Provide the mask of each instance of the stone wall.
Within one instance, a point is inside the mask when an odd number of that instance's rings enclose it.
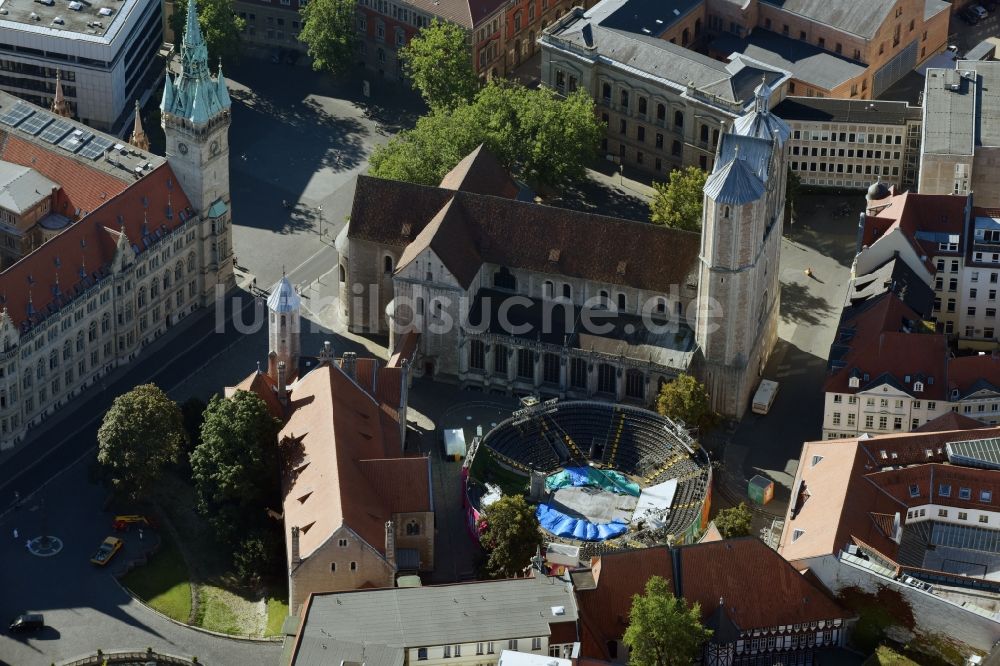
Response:
[[[832,555],[809,559],[808,568],[835,594],[848,587],[856,587],[873,594],[881,587],[889,588],[899,593],[911,607],[916,626],[914,632],[919,635],[935,635],[939,638],[946,638],[957,645],[988,653],[995,642],[1000,639],[1000,623],[933,594],[913,588],[899,582],[854,565],[842,562]]]

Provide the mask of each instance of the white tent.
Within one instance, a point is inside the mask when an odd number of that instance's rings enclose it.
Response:
[[[665,524],[664,520],[671,506],[678,484],[676,478],[642,490],[631,519],[633,525],[640,521],[644,521],[654,528],[660,528]]]
[[[466,456],[467,449],[464,431],[461,427],[454,429],[447,429],[443,431],[444,439],[445,453],[447,457],[453,460],[460,460]]]

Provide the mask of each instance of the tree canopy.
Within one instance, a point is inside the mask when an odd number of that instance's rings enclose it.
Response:
[[[509,82],[492,82],[477,93],[472,103],[460,105],[451,110],[439,109],[419,119],[414,129],[401,133],[384,146],[377,147],[372,155],[370,173],[374,176],[436,186],[443,176],[478,145],[483,144],[495,155],[504,167],[533,185],[554,187],[584,178],[586,166],[596,157],[603,126],[595,117],[592,99],[581,89],[563,99],[547,89],[530,90]]]
[[[298,38],[307,45],[307,51],[312,60],[312,65],[315,70],[325,70],[335,73],[340,73],[350,65],[356,48],[356,31],[355,27],[357,4],[356,0],[312,0],[299,10],[303,24]]]
[[[186,446],[187,439],[180,407],[154,384],[145,384],[117,397],[106,414],[97,434],[98,446],[98,460],[108,471],[113,488],[131,498],[138,498],[147,495],[167,464],[176,461],[179,452]]]
[[[494,578],[512,577],[521,574],[528,566],[543,542],[535,511],[521,495],[505,495],[487,507],[480,525],[480,542],[488,553],[488,559],[486,564],[487,574]]]
[[[622,640],[629,648],[629,666],[687,666],[695,660],[703,644],[711,637],[712,632],[701,625],[701,613],[699,604],[688,605],[685,600],[675,597],[667,583],[662,577],[654,576],[647,581],[644,594],[634,594],[629,615],[629,625]]]
[[[238,390],[232,398],[213,397],[206,408],[201,429],[201,441],[191,454],[192,479],[198,496],[198,508],[214,526],[222,541],[233,544],[255,527],[265,524],[266,508],[277,507],[280,500],[279,460],[277,438],[280,423],[271,416],[263,400],[253,393]]]
[[[703,191],[707,176],[706,171],[694,166],[690,166],[685,168],[671,171],[668,183],[653,183],[655,194],[650,204],[651,222],[673,228],[696,232],[701,231],[704,192]]]
[[[707,427],[713,424],[714,417],[710,405],[709,396],[704,385],[692,376],[687,374],[681,374],[675,380],[663,385],[657,398],[656,406],[658,413],[672,419],[681,420],[687,425],[693,427]]]
[[[399,54],[406,75],[431,109],[451,109],[472,101],[479,86],[472,64],[472,55],[466,40],[466,32],[456,24],[441,21],[435,18],[429,25],[423,28]]]
[[[752,522],[753,514],[749,507],[742,501],[738,506],[721,510],[714,519],[715,524],[721,535],[725,538],[732,538],[745,536],[749,536],[752,532]]]
[[[236,14],[232,0],[198,0],[198,18],[203,37],[208,48],[210,62],[223,58],[232,58],[238,55],[240,43],[240,34],[245,27],[245,20]],[[186,27],[187,15],[187,3],[181,0],[174,2],[172,15],[169,20],[170,26],[175,35],[175,42],[178,46],[182,41]]]

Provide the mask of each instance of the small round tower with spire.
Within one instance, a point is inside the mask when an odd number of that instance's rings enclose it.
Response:
[[[278,372],[279,367],[283,367],[285,371],[284,379],[289,380],[296,374],[300,353],[300,328],[301,298],[284,274],[280,281],[273,286],[267,301],[268,312],[269,358],[268,373],[275,381],[279,381]]]

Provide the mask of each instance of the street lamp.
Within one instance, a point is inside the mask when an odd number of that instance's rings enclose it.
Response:
[[[323,209],[322,206],[316,206],[316,215],[318,219],[318,233],[321,241],[323,236],[323,222],[322,213]]]

